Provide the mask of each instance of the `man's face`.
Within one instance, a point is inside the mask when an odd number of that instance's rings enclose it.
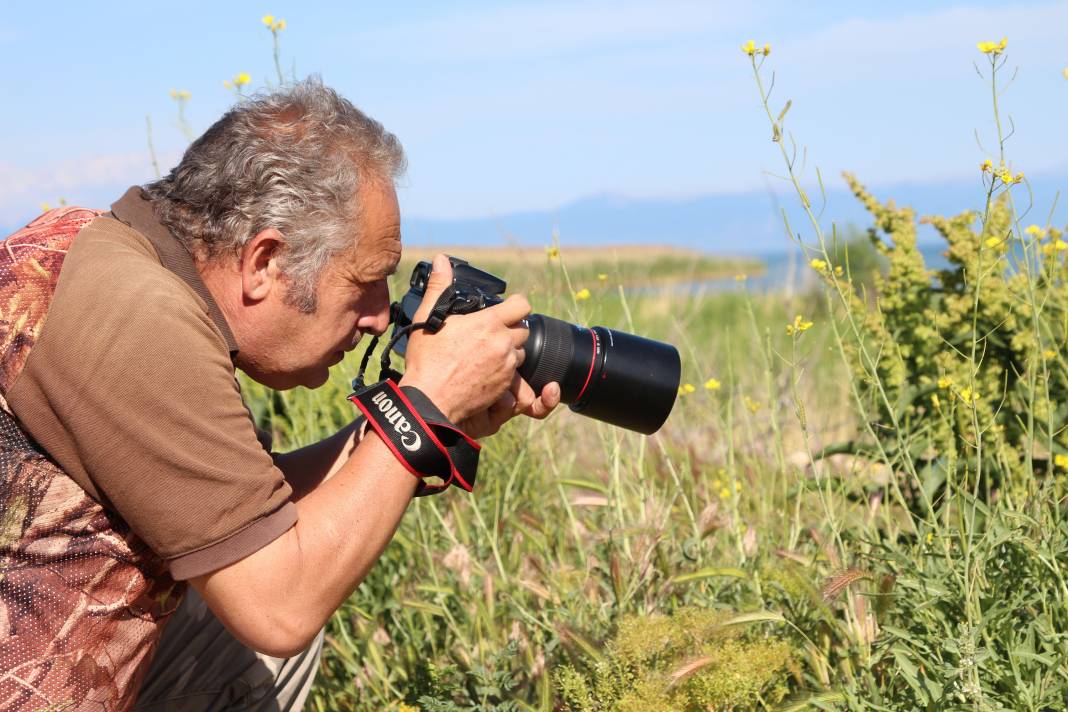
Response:
[[[361,207],[358,226],[354,230],[354,247],[335,256],[322,276],[317,288],[318,304],[314,313],[306,313],[276,298],[272,307],[273,317],[267,327],[272,335],[262,343],[259,354],[239,354],[239,366],[255,380],[276,389],[290,388],[299,385],[315,389],[327,381],[329,368],[342,360],[346,351],[352,350],[365,332],[383,333],[388,326],[389,294],[386,278],[395,272],[401,253],[399,208],[393,186],[374,183],[362,186],[358,195]]]

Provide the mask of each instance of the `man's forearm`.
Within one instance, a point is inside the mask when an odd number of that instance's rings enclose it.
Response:
[[[361,443],[334,476],[311,489],[297,503],[299,515],[297,524],[269,545],[237,563],[192,581],[216,614],[236,636],[255,649],[279,656],[294,654],[315,635],[335,609],[352,593],[388,544],[414,492],[417,482],[376,435]]]

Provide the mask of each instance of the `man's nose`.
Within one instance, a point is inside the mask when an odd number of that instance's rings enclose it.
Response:
[[[376,289],[373,298],[369,303],[371,314],[366,319],[361,326],[375,334],[381,335],[385,333],[389,326],[390,320],[390,302],[388,286],[384,281],[380,288]]]

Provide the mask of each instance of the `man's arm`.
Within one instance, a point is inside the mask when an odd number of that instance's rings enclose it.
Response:
[[[298,520],[295,526],[259,551],[223,569],[192,579],[192,583],[219,618],[242,642],[254,649],[278,657],[289,657],[304,649],[332,613],[358,585],[389,542],[415,490],[417,481],[397,460],[382,441],[376,436],[366,438],[334,475],[297,501]]]
[[[336,474],[310,489],[297,503],[298,521],[291,529],[255,553],[231,565],[190,580],[216,614],[237,638],[256,650],[283,658],[304,649],[330,616],[357,587],[390,540],[418,484],[377,435],[368,435],[338,468]],[[499,305],[475,314],[453,316],[435,336],[419,332],[412,336],[402,385],[412,385],[423,391],[448,418],[459,423],[491,411],[492,430],[520,410],[542,417],[555,405],[552,394],[536,400],[528,385],[514,378],[527,331],[513,327],[530,311],[527,300],[513,297]],[[446,259],[443,274],[432,275],[424,305],[432,304],[442,289],[452,281]],[[343,430],[333,445],[339,453],[345,450]],[[309,462],[325,463],[330,457],[309,454]]]

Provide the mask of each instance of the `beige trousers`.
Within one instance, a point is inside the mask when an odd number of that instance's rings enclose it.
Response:
[[[322,631],[307,651],[288,659],[273,658],[253,651],[235,639],[218,620],[191,586],[167,625],[135,706],[136,712],[226,712],[240,710],[252,710],[266,712],[295,712],[302,710],[313,683],[323,643]]]

